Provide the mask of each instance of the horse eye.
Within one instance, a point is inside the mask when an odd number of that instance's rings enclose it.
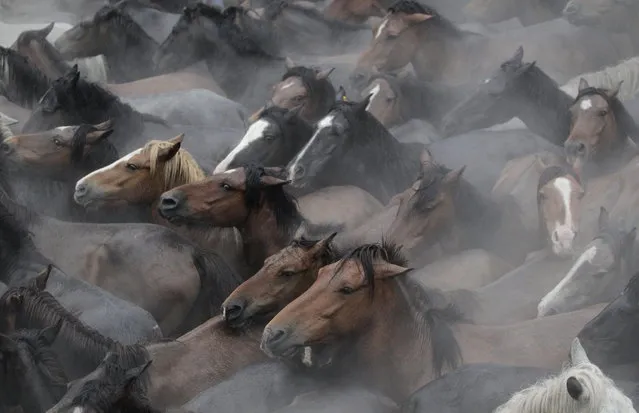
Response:
[[[280,274],[281,277],[290,277],[296,274],[292,271],[282,271]]]
[[[62,146],[62,142],[59,139],[55,138],[54,137],[53,142],[54,144],[59,147]]]
[[[599,112],[599,116],[603,116],[602,117],[606,116],[608,112],[606,110],[602,110]]]
[[[340,288],[339,292],[345,295],[349,295],[354,293],[356,291],[352,288],[347,286]]]
[[[230,191],[232,188],[228,183],[224,183],[220,186],[226,191]]]
[[[139,169],[137,165],[130,163],[129,162],[126,166],[126,168],[132,171],[135,171]]]

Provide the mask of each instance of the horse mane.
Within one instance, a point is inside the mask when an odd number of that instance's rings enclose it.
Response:
[[[292,77],[299,77],[308,91],[309,97],[317,96],[323,113],[327,113],[334,103],[336,92],[332,83],[327,79],[318,80],[316,76],[317,71],[314,69],[302,66],[297,66],[287,70],[287,72],[282,76],[282,81]]]
[[[331,241],[322,252],[319,258],[320,264],[321,266],[325,266],[338,261],[347,253],[347,250],[342,249],[338,247]],[[321,240],[317,239],[309,239],[304,236],[291,240],[289,246],[295,248],[300,248],[306,250],[310,249],[317,244]]]
[[[398,286],[419,324],[427,327],[426,335],[430,340],[432,351],[433,367],[437,376],[441,375],[444,368],[447,364],[452,370],[462,362],[461,350],[450,325],[463,320],[463,316],[454,304],[445,299],[441,291],[426,288],[408,277],[404,277],[400,280],[397,280]],[[370,289],[372,299],[375,286],[375,278],[374,263],[379,259],[395,265],[406,266],[408,261],[401,251],[402,246],[383,240],[381,243],[362,245],[345,254],[336,269],[335,274],[339,273],[347,260],[356,260],[361,266],[365,280]],[[439,303],[446,303],[440,307]]]
[[[586,96],[598,95],[605,99],[613,113],[614,114],[617,126],[617,140],[619,144],[625,143],[627,138],[632,139],[635,143],[639,142],[639,128],[631,114],[627,110],[624,105],[617,96],[611,98],[608,94],[609,90],[607,89],[595,87],[589,87],[580,91],[573,101],[573,105]]]
[[[250,164],[244,167],[246,177],[245,182],[246,189],[245,198],[246,205],[249,210],[253,210],[260,207],[263,195],[264,202],[271,208],[275,215],[277,226],[281,229],[291,232],[295,231],[303,220],[298,208],[296,199],[285,191],[283,186],[269,187],[262,187],[260,181],[262,176],[272,176],[261,166]]]
[[[71,144],[71,161],[73,165],[82,166],[87,170],[93,171],[98,169],[115,161],[119,158],[117,151],[111,142],[107,139],[101,139],[97,145],[92,145],[85,154],[87,134],[93,129],[93,125],[83,124],[78,127],[72,139]]]
[[[593,413],[601,410],[601,405],[605,400],[615,396],[621,396],[626,397],[626,402],[631,404],[630,400],[617,388],[612,380],[608,377],[595,365],[591,363],[582,363],[576,366],[570,367],[553,377],[548,378],[514,394],[508,401],[497,408],[494,413],[532,413],[542,411],[549,411],[566,413],[585,412]],[[584,396],[580,398],[580,403],[576,403],[567,390],[567,382],[571,378],[577,379],[583,388]],[[617,390],[617,394],[610,392],[611,387]]]
[[[456,37],[460,37],[468,33],[461,30],[453,23],[438,12],[433,7],[421,4],[414,0],[397,0],[388,8],[388,12],[392,13],[417,14],[428,14],[433,17],[427,20],[428,24],[432,25]]]
[[[43,73],[33,66],[29,64],[28,60],[17,52],[0,46],[0,74],[7,74],[8,78],[0,80],[0,94],[4,95],[11,101],[23,107],[30,108],[34,106],[49,87],[50,81]],[[9,84],[4,84],[6,80]]]
[[[623,81],[623,85],[618,96],[623,101],[634,99],[639,93],[639,57],[632,57],[613,66],[609,66],[601,70],[589,73],[579,75],[571,79],[562,86],[562,90],[572,96],[578,95],[578,87],[580,79],[583,78],[590,84],[605,89],[612,89],[621,81]]]
[[[65,393],[67,388],[68,379],[59,361],[55,351],[48,345],[38,340],[40,331],[36,330],[32,330],[20,329],[9,335],[9,337],[18,343],[24,344],[27,348],[42,375],[45,379],[49,388],[57,392]]]
[[[131,39],[135,39],[138,46],[141,42],[156,44],[158,43],[148,34],[144,30],[126,11],[116,6],[107,4],[98,10],[94,15],[94,19],[98,19],[103,16],[113,13],[113,17],[110,18],[111,24],[115,24],[117,28],[124,31],[125,35],[131,36]]]
[[[0,140],[3,140],[14,136],[13,132],[10,127],[10,126],[6,124],[1,120],[0,121]]]
[[[303,14],[307,17],[322,22],[335,31],[355,31],[368,29],[369,27],[365,25],[356,24],[330,19],[325,16],[318,10],[314,8],[305,7],[298,4],[286,1],[269,1],[265,7],[264,12],[267,19],[272,21],[278,18],[285,9],[292,10]]]
[[[163,190],[167,191],[178,186],[203,180],[206,176],[204,172],[197,162],[187,150],[180,148],[175,156],[168,161],[163,163],[158,160],[159,151],[170,147],[174,144],[170,141],[152,140],[145,145],[142,152],[150,157],[150,172],[151,178],[159,179],[163,179]],[[159,164],[164,166],[160,171],[158,167]]]
[[[60,322],[64,322],[58,336],[66,336],[68,341],[77,343],[79,348],[83,348],[83,354],[97,365],[104,357],[108,350],[117,353],[124,361],[128,368],[136,367],[144,363],[148,357],[146,350],[143,346],[137,344],[126,346],[103,335],[96,330],[86,325],[61,305],[55,297],[46,291],[40,291],[32,282],[26,286],[10,287],[0,298],[0,308],[4,307],[10,298],[17,296],[22,298],[22,306],[21,317],[26,319],[37,320],[40,325],[55,325]]]

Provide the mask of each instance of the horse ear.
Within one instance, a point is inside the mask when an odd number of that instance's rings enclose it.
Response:
[[[45,39],[51,32],[54,27],[54,22],[51,22],[51,23],[42,29],[35,31],[36,36],[40,38],[41,39]]]
[[[86,141],[88,145],[94,145],[109,137],[114,131],[113,129],[109,129],[105,130],[93,130],[87,133],[86,136]]]
[[[359,102],[355,105],[354,109],[356,113],[362,113],[366,112],[366,108],[367,108],[374,94],[370,92],[370,94],[366,96],[363,100]]]
[[[609,226],[609,220],[610,222],[609,214],[606,208],[602,206],[601,208],[600,206],[600,211],[598,219],[598,227],[599,231],[603,231],[607,229]]]
[[[38,338],[43,340],[46,345],[51,346],[55,341],[60,331],[63,324],[63,320],[59,319],[57,323],[44,329],[39,333]]]
[[[404,15],[402,19],[408,23],[412,23],[414,24],[423,22],[433,18],[434,16],[430,14],[424,13],[414,13],[416,14],[412,14]]]
[[[519,65],[523,64],[524,51],[523,46],[520,45],[513,55],[509,60],[510,63],[515,63]]]
[[[286,57],[285,62],[285,66],[287,70],[290,70],[297,66],[293,60],[289,57]]]
[[[336,68],[331,68],[321,71],[317,72],[315,77],[316,77],[317,80],[323,80],[327,79],[330,75],[335,69]]]
[[[571,345],[570,356],[571,365],[576,366],[581,364],[590,363],[590,361],[578,337],[576,337],[573,341]]]
[[[179,151],[184,137],[184,133],[183,133],[167,141],[171,144],[169,147],[158,150],[158,159],[162,162],[166,162],[173,158]]]
[[[583,391],[583,387],[576,377],[572,376],[567,379],[566,383],[567,391],[571,397],[575,400],[579,400],[579,397],[582,395]]]
[[[413,269],[393,264],[386,262],[384,262],[374,266],[375,278],[380,279],[392,278],[393,277],[404,274]]]
[[[106,130],[111,129],[113,125],[113,121],[110,119],[107,120],[98,124],[93,125],[94,128],[98,130]]]
[[[44,291],[46,288],[49,277],[52,269],[52,265],[50,263],[35,279],[35,284],[36,288],[40,291]]]
[[[580,78],[579,83],[578,89],[579,91],[580,92],[590,87],[590,86],[586,79],[584,78]]]
[[[349,100],[347,96],[346,92],[343,86],[340,86],[337,92],[336,99],[337,101],[341,101],[348,102]]]
[[[261,116],[262,114],[267,108],[266,104],[260,108],[254,113],[249,117],[249,122],[253,123],[257,121]]]
[[[611,89],[606,91],[606,95],[607,95],[609,99],[613,99],[617,97],[620,91],[621,87],[623,83],[623,80],[621,80]]]
[[[458,169],[447,173],[444,177],[442,181],[444,184],[452,188],[456,189],[458,185],[465,170],[466,166],[464,166]]]
[[[313,255],[316,256],[321,254],[325,252],[328,248],[330,244],[337,234],[337,232],[334,232],[327,237],[320,240],[314,245],[310,248],[309,252]]]

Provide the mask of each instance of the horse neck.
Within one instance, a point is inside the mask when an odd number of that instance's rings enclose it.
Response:
[[[459,102],[462,95],[461,89],[457,87],[437,84],[431,82],[427,83],[423,83],[416,81],[407,81],[400,84],[400,91],[403,98],[400,109],[402,118],[408,120],[414,118],[437,122]]]
[[[563,146],[564,142],[570,133],[571,123],[571,117],[569,109],[573,99],[562,91],[555,82],[538,68],[534,67],[518,82],[523,89],[515,103],[518,107],[518,116],[532,132],[558,146]]]
[[[264,199],[263,195],[260,205],[252,210],[243,225],[237,227],[242,237],[244,249],[244,253],[246,260],[251,268],[259,269],[266,258],[276,253],[288,245],[296,230],[302,222],[301,217],[297,224],[286,224],[278,223],[275,212],[272,207]]]
[[[23,396],[21,402],[22,408],[24,413],[36,413],[45,412],[54,405],[57,401],[56,397],[51,392],[54,390],[45,378],[43,373],[36,360],[30,350],[22,349],[22,352],[26,353],[23,361],[24,375],[22,378]]]
[[[353,354],[359,354],[357,370],[364,381],[373,380],[371,384],[397,400],[405,400],[410,394],[435,378],[431,363],[432,349],[429,338],[428,327],[423,317],[416,317],[417,312],[411,308],[408,290],[397,281],[396,285],[385,287],[383,293],[379,285],[374,300],[383,300],[384,305],[377,306],[373,319],[362,336],[356,341],[355,346],[359,348]],[[387,343],[393,343],[390,347]]]
[[[154,66],[151,63],[154,55],[159,46],[142,28],[134,22],[125,26],[113,28],[120,34],[117,49],[105,53],[105,58],[108,64],[110,72],[114,72],[120,81],[133,81],[145,77],[151,76],[154,71],[150,68]]]

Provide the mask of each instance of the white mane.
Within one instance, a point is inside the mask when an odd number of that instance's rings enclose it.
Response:
[[[617,388],[612,380],[605,375],[598,367],[589,361],[578,339],[574,339],[571,357],[574,365],[564,370],[556,376],[545,379],[536,384],[513,395],[509,401],[496,409],[494,413],[636,413],[632,401]],[[581,386],[581,392],[576,399],[571,396],[567,389],[567,382],[570,377],[576,379]]]
[[[608,67],[600,71],[583,74],[569,80],[561,89],[571,96],[576,97],[580,78],[584,78],[591,86],[596,87],[610,89],[616,87],[619,81],[623,81],[619,95],[620,101],[629,100],[635,98],[639,93],[639,56],[637,56],[626,60],[614,66]]]

